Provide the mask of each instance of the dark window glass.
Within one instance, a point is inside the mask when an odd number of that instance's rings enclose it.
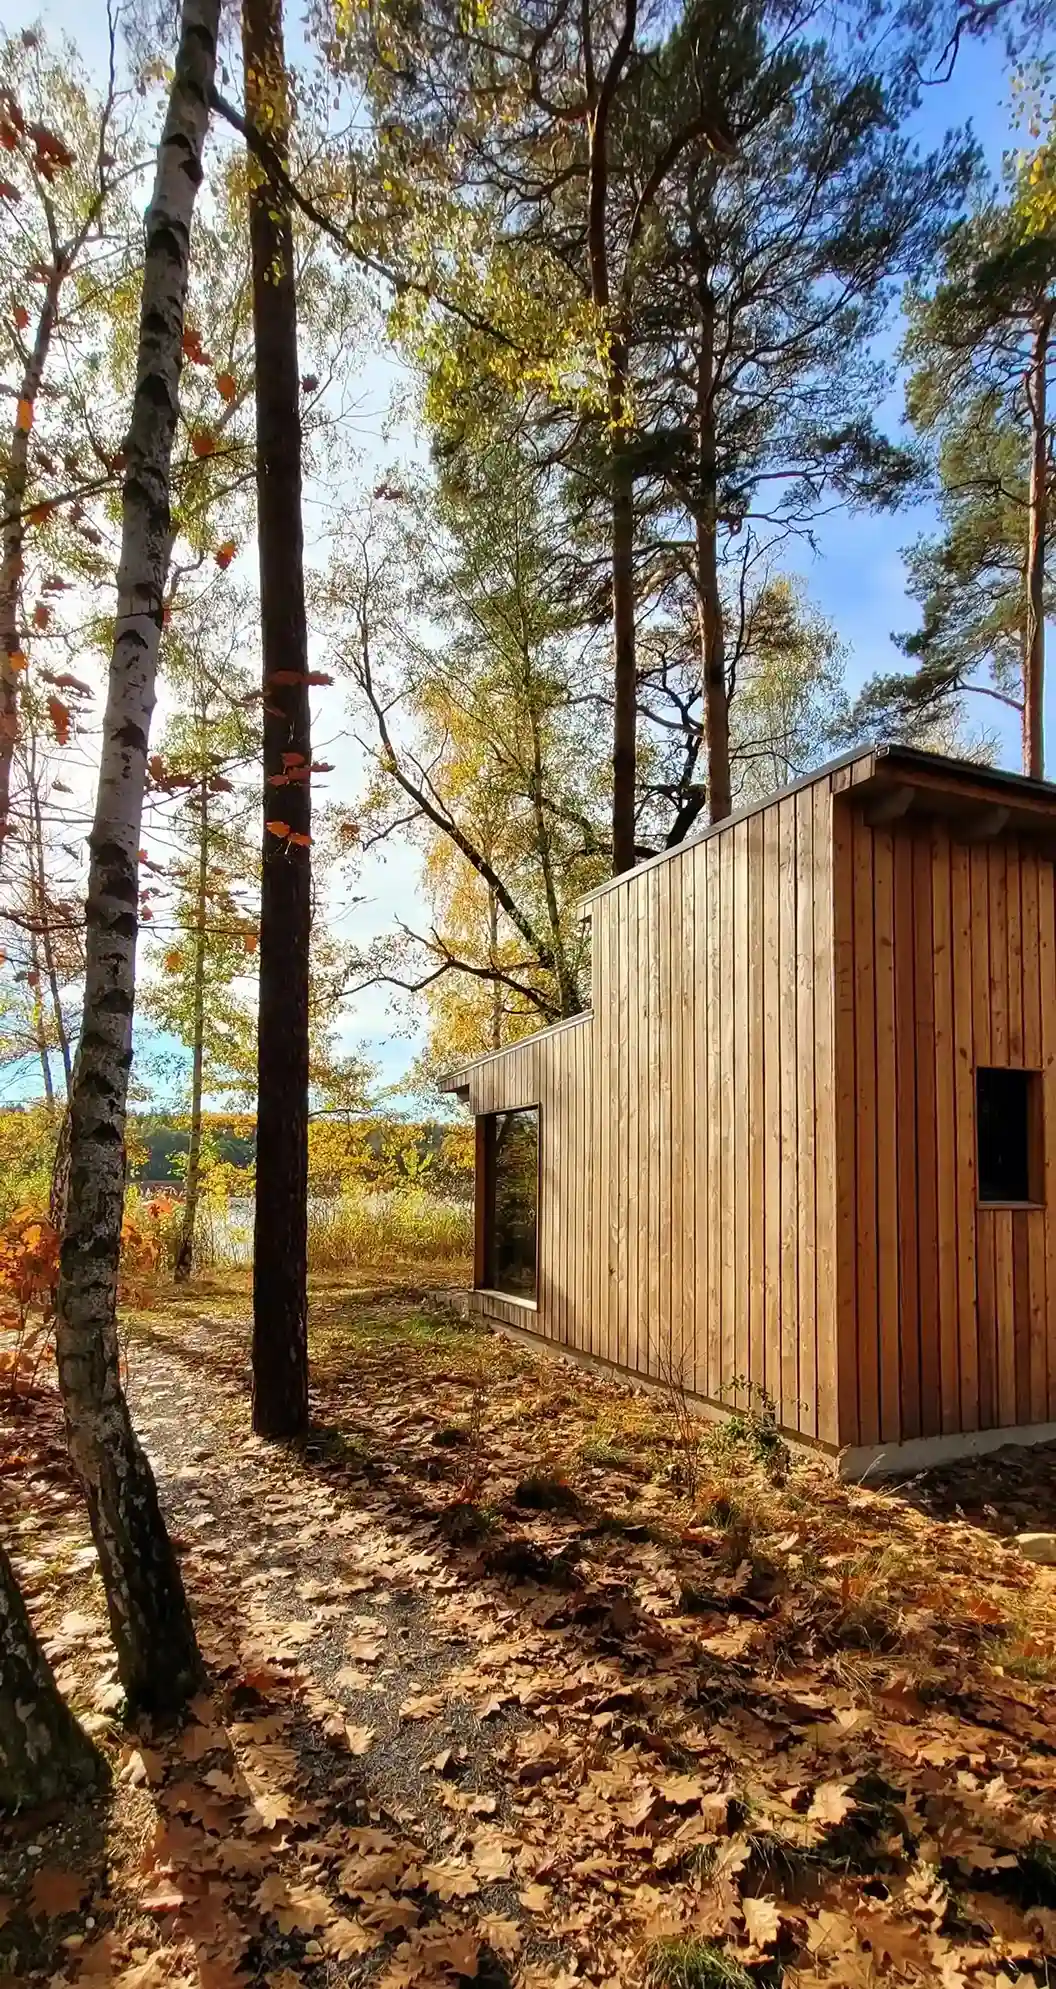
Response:
[[[527,1298],[536,1297],[537,1221],[539,1143],[538,1109],[517,1109],[489,1116],[486,1123],[485,1284],[489,1289]]]
[[[979,1068],[976,1072],[978,1188],[979,1201],[986,1203],[1015,1203],[1041,1199],[1035,1157],[1040,1152],[1035,1117],[1038,1108],[1037,1073],[1008,1068]]]

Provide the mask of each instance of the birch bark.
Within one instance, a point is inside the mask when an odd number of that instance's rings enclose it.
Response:
[[[133,1429],[121,1386],[115,1316],[125,1177],[125,1126],[132,1034],[138,901],[138,865],[144,781],[166,581],[171,553],[170,464],[177,419],[192,215],[199,185],[215,63],[220,0],[184,0],[174,76],[147,220],[136,386],[127,443],[116,624],[104,723],[87,897],[85,1003],[71,1092],[69,1203],[62,1244],[57,1323],[57,1355],[71,1457],[84,1485],[105,1588],[122,1683],[132,1707],[162,1714],[175,1713],[200,1681],[201,1663],[177,1562],[162,1517],[153,1473]]]

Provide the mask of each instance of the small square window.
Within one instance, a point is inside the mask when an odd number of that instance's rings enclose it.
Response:
[[[1040,1072],[993,1066],[976,1070],[978,1200],[983,1204],[1002,1205],[1042,1201],[1040,1115]]]

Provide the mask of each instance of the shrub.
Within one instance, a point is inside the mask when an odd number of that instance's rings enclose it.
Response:
[[[649,1989],[755,1989],[753,1979],[736,1957],[714,1942],[690,1936],[678,1936],[660,1939],[650,1953],[647,1975]]]

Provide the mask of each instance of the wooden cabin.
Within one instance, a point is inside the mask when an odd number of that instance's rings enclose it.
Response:
[[[466,1066],[445,1080],[477,1117],[476,1313],[638,1376],[678,1381],[713,1411],[769,1395],[784,1432],[834,1455],[846,1473],[907,1469],[998,1444],[1056,1438],[1056,787],[897,746],[858,751],[595,890],[584,903],[592,924],[592,1010]]]

